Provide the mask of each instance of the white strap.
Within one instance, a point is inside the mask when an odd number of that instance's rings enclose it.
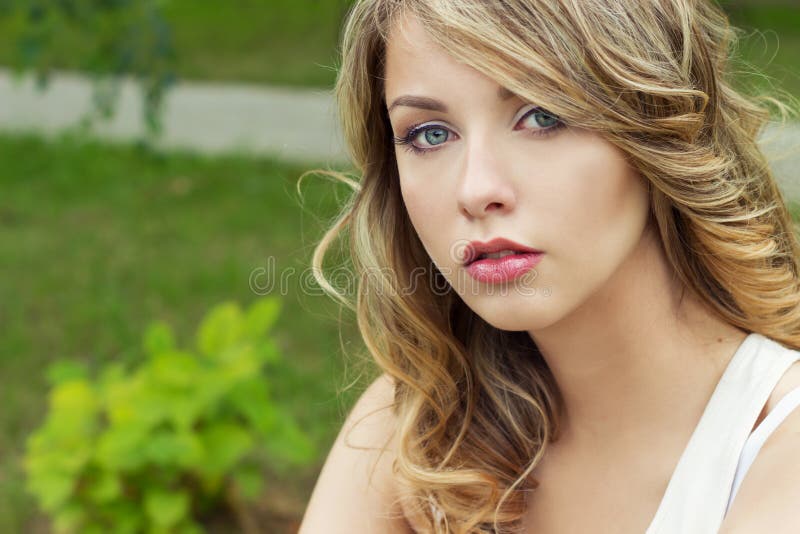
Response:
[[[726,510],[729,509],[745,475],[765,442],[774,431],[794,409],[800,406],[800,385],[783,397],[774,407],[748,438],[742,452],[733,483],[733,487]]]
[[[741,450],[763,407],[780,378],[800,354],[789,350],[776,342],[757,333],[751,333],[744,340],[730,361],[684,451],[674,472],[647,534],[707,534],[718,531],[724,516]]]

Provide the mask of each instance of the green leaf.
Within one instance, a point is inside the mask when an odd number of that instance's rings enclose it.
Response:
[[[233,473],[233,479],[243,497],[249,500],[255,500],[261,494],[263,487],[263,476],[259,469],[253,466],[242,466]]]
[[[128,424],[134,421],[142,420],[141,414],[138,404],[138,399],[142,397],[142,391],[144,387],[144,379],[141,373],[137,374],[124,380],[112,381],[106,384],[104,392],[107,413],[111,424],[116,425]]]
[[[205,530],[197,524],[191,521],[185,521],[174,529],[175,534],[204,534]]]
[[[75,484],[75,479],[71,476],[56,472],[38,474],[37,477],[28,479],[27,489],[38,498],[41,508],[47,512],[55,512],[65,504],[72,494]]]
[[[46,423],[50,431],[61,440],[77,440],[82,441],[94,432],[98,407],[98,400],[91,385],[85,379],[75,379],[61,383],[53,388],[50,393],[50,412]]]
[[[139,369],[134,376],[124,381],[110,384],[106,391],[106,409],[112,426],[118,426],[129,425],[151,427],[167,419],[170,414],[170,407],[166,405],[158,393],[158,387],[153,381],[147,369]]]
[[[276,322],[281,310],[281,302],[278,298],[274,297],[265,297],[258,300],[251,304],[247,311],[244,328],[245,332],[249,339],[255,340],[263,337]]]
[[[196,395],[172,395],[168,405],[169,411],[169,419],[178,430],[188,432],[201,417],[202,413],[208,405],[204,396]]]
[[[189,505],[190,499],[186,492],[182,491],[166,491],[159,489],[151,489],[145,495],[144,500],[145,510],[148,517],[156,527],[168,528],[179,523],[186,517],[189,510]]]
[[[201,372],[196,356],[190,353],[178,351],[170,350],[158,353],[152,356],[150,363],[150,375],[154,380],[160,384],[180,388],[186,388],[191,386],[196,382],[198,373]]]
[[[202,322],[197,334],[197,347],[204,355],[215,358],[242,338],[244,321],[241,310],[236,303],[229,302],[217,306],[208,313]]]
[[[119,362],[112,362],[103,367],[97,382],[99,390],[102,391],[102,397],[106,396],[109,388],[113,385],[118,384],[128,379],[126,376],[126,370],[125,365]]]
[[[314,445],[284,410],[276,410],[274,414],[275,418],[274,427],[266,442],[266,448],[274,457],[299,465],[306,464],[314,459],[316,454]]]
[[[127,500],[125,501],[118,500],[105,506],[103,510],[105,517],[113,517],[113,529],[110,529],[114,534],[138,534],[143,531],[146,522],[145,511],[143,510],[140,502],[133,503]],[[103,534],[110,531],[106,525],[105,530],[100,529]]]
[[[144,336],[144,349],[147,354],[152,356],[167,351],[175,350],[175,340],[173,332],[170,326],[166,323],[162,321],[158,321],[152,323],[148,326]]]
[[[233,409],[244,417],[246,421],[256,429],[262,436],[269,436],[275,427],[275,407],[270,398],[267,384],[260,376],[238,384],[231,392],[229,400]]]
[[[107,531],[105,530],[103,525],[97,524],[88,524],[81,529],[81,534],[106,534]]]
[[[49,425],[40,429],[29,437],[27,441],[27,451],[23,461],[26,469],[32,477],[44,473],[56,472],[66,475],[75,477],[79,476],[80,472],[90,460],[92,455],[92,445],[88,438],[79,434],[65,434],[54,431],[53,425]],[[69,432],[74,431],[70,427]]]
[[[249,452],[253,445],[253,439],[249,432],[237,424],[221,422],[213,424],[201,432],[201,438],[205,451],[205,460],[201,468],[202,472],[212,477],[219,477],[230,469],[244,456]]]
[[[47,367],[46,374],[47,382],[54,386],[69,381],[85,379],[87,375],[86,365],[74,361],[64,360],[60,360],[51,364]]]
[[[102,470],[97,479],[90,487],[88,491],[89,497],[94,503],[101,504],[112,501],[121,495],[122,485],[116,473]]]
[[[136,470],[146,462],[144,447],[148,440],[148,427],[130,424],[117,427],[112,427],[99,438],[96,451],[96,458],[99,464],[106,469],[114,471],[123,470]]]
[[[150,461],[157,465],[169,467],[173,465],[182,466],[195,466],[202,461],[204,452],[202,444],[196,435],[186,432],[177,433],[170,430],[160,430],[149,437],[148,441],[144,446],[144,453]]]
[[[58,385],[51,391],[50,398],[51,409],[60,415],[75,414],[94,414],[97,404],[94,392],[88,381],[84,379],[74,379],[62,383]]]
[[[56,532],[77,532],[83,521],[85,520],[86,516],[83,506],[76,504],[71,504],[64,507],[54,514],[53,523],[55,533]]]
[[[168,412],[168,417],[178,429],[191,430],[201,419],[217,417],[222,403],[229,395],[231,388],[235,386],[236,381],[229,378],[217,368],[204,369],[195,377],[192,389],[185,392],[170,391],[164,398],[164,407]]]
[[[224,378],[229,381],[232,385],[260,374],[261,364],[251,345],[244,345],[227,350],[221,357],[221,363],[225,366],[219,371]]]

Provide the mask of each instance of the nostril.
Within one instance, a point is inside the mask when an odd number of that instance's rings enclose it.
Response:
[[[486,207],[487,211],[494,209],[499,209],[503,207],[502,203],[496,202],[492,202]]]
[[[487,204],[482,203],[476,204],[471,207],[465,204],[460,204],[460,212],[465,216],[470,219],[477,217],[482,217],[495,210],[502,210],[506,209],[507,204],[503,202],[491,202]]]

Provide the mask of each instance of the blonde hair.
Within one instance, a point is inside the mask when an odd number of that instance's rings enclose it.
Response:
[[[672,267],[686,288],[696,293],[720,317],[744,330],[758,332],[794,348],[800,348],[799,244],[784,200],[756,139],[775,108],[786,117],[788,108],[775,99],[748,97],[733,89],[727,63],[737,35],[722,11],[708,0],[504,0],[360,0],[354,4],[344,29],[342,62],[336,90],[345,137],[360,179],[326,171],[352,186],[353,194],[314,252],[313,265],[318,282],[333,296],[354,308],[365,345],[379,368],[394,379],[397,448],[394,468],[405,489],[405,509],[416,511],[428,532],[512,532],[519,528],[526,506],[526,494],[538,484],[530,475],[551,440],[558,438],[562,401],[550,371],[528,333],[499,331],[470,310],[447,285],[420,243],[403,206],[382,83],[384,52],[391,24],[401,15],[414,15],[442,48],[527,101],[538,103],[567,123],[595,131],[621,149],[650,185],[652,215]],[[322,270],[327,250],[344,233],[349,238],[349,252],[360,284],[353,304],[326,279]],[[398,288],[422,269],[430,278],[410,292]]]

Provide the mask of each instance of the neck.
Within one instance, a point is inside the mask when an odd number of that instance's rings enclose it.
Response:
[[[617,443],[621,440],[645,436],[657,436],[679,429],[694,428],[729,361],[746,336],[745,332],[725,322],[710,310],[688,289],[684,291],[669,265],[660,242],[652,229],[644,233],[638,247],[602,289],[562,320],[544,329],[529,332],[556,379],[565,407],[564,418],[561,423],[563,438],[579,443]]]

